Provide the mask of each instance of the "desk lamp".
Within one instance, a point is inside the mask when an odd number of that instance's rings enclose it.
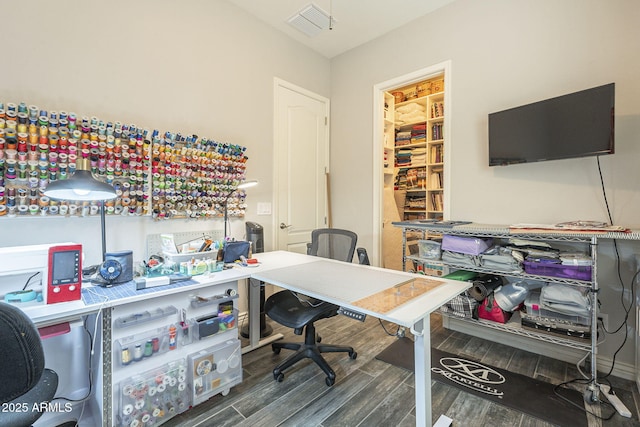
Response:
[[[43,194],[52,199],[74,201],[100,201],[101,232],[102,234],[102,261],[105,261],[106,246],[105,227],[105,214],[104,201],[116,198],[117,194],[112,186],[95,179],[89,169],[88,159],[82,159],[77,162],[77,168],[74,174],[70,178],[63,180],[59,180],[49,183]]]
[[[227,232],[228,216],[228,212],[227,207],[229,198],[238,190],[247,188],[255,186],[258,184],[258,180],[252,180],[250,181],[246,181],[238,185],[236,189],[229,193],[226,198],[224,204],[224,235],[225,241],[228,236]]]

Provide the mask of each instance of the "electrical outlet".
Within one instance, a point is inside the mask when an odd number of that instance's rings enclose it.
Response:
[[[599,321],[601,321],[604,326],[605,330],[609,330],[608,315],[608,314],[603,313],[599,313],[598,316]]]

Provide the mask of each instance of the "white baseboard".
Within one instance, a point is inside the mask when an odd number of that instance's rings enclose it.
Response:
[[[508,340],[505,340],[505,332],[499,331],[443,315],[442,318],[443,326],[448,329],[507,345],[560,360],[570,363],[576,363],[585,356],[585,352],[571,348],[536,340],[522,336],[509,334]],[[635,381],[635,368],[633,364],[623,363],[617,360],[611,375],[628,380]],[[597,359],[598,372],[608,372],[612,363],[612,359],[598,354]]]

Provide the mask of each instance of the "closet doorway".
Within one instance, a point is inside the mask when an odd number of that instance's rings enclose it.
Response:
[[[398,221],[428,219],[449,219],[450,169],[451,117],[448,113],[452,111],[450,99],[451,87],[451,62],[447,61],[374,85],[374,151],[373,155],[374,165],[374,210],[373,233],[374,239],[373,256],[376,263],[382,267],[401,270],[403,254],[401,229],[391,224]],[[417,242],[410,238],[406,250],[408,254],[417,251]]]

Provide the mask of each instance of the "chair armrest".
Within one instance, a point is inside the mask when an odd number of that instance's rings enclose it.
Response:
[[[358,247],[360,248],[357,248],[357,252],[359,263],[359,264],[364,265],[370,265],[370,263],[366,249],[362,247]]]

